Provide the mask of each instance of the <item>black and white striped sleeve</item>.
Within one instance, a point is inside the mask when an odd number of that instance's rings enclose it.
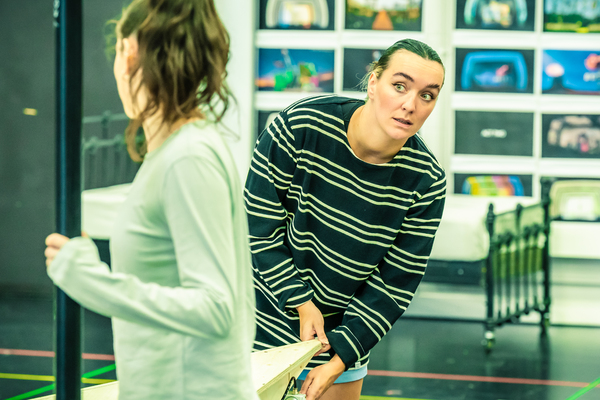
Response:
[[[310,300],[313,296],[313,291],[308,284],[301,280],[286,242],[287,229],[291,216],[283,205],[296,168],[297,154],[294,135],[288,126],[286,113],[282,112],[260,135],[254,150],[244,192],[246,210],[248,218],[250,247],[252,255],[253,266],[277,298],[279,308],[283,310],[295,308]]]

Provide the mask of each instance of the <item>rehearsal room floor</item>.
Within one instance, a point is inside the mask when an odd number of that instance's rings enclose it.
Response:
[[[505,325],[496,330],[496,345],[490,354],[485,353],[481,345],[483,326],[479,322],[437,320],[428,318],[405,317],[401,319],[373,350],[368,375],[364,381],[362,400],[389,399],[436,400],[585,400],[600,399],[600,387],[595,387],[600,381],[600,327],[550,326],[547,338],[541,338],[539,326],[532,324]],[[0,400],[23,400],[51,393],[53,368],[53,300],[47,299],[2,296],[0,300]],[[106,382],[115,379],[110,320],[85,310],[84,317],[83,363],[84,386]]]

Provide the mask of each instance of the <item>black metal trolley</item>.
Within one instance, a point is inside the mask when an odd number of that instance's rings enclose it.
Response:
[[[549,191],[552,181],[548,179],[542,179],[542,198],[540,203],[525,207],[519,204],[515,210],[495,214],[493,203],[489,205],[486,222],[490,243],[488,256],[485,262],[484,280],[487,308],[483,345],[488,353],[495,344],[495,329],[506,323],[517,323],[521,316],[537,311],[540,315],[541,334],[546,335],[549,324],[549,316],[551,303],[550,288],[550,269],[549,246],[550,222],[549,206],[550,202]]]

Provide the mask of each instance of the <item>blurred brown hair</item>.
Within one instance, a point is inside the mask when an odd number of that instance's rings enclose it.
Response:
[[[179,119],[199,116],[204,117],[211,113],[217,123],[221,120],[228,107],[231,94],[225,83],[226,67],[229,57],[229,35],[218,15],[212,0],[134,0],[124,11],[116,26],[117,37],[124,38],[136,33],[139,46],[139,55],[138,64],[131,74],[130,87],[133,100],[142,87],[146,89],[148,96],[148,102],[137,118],[130,121],[125,133],[128,151],[133,161],[142,161],[147,150],[144,135],[138,137],[138,132],[144,120],[160,109],[164,116],[163,124],[170,126]],[[133,77],[141,70],[142,74],[139,86],[133,87]]]

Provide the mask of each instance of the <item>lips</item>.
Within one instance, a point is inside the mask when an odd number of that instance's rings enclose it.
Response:
[[[396,121],[402,124],[407,125],[412,125],[413,123],[409,120],[408,120],[401,118],[392,118]]]

